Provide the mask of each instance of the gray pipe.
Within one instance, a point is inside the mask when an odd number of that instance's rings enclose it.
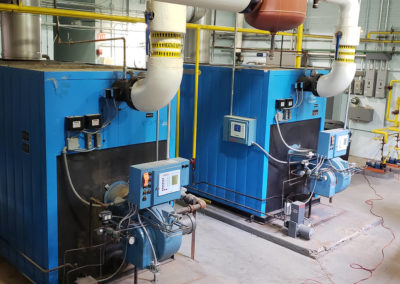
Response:
[[[237,37],[237,24],[238,24],[237,20],[237,16],[235,13],[235,27],[233,51],[233,60],[232,73],[231,90],[230,109],[230,115],[233,115],[233,111],[234,95],[235,78],[236,64],[236,55]]]
[[[168,104],[167,113],[167,148],[166,159],[169,159],[170,157],[170,147],[171,129],[171,103]]]
[[[157,123],[156,128],[156,159],[158,162],[159,158],[159,128],[160,118],[159,111],[157,111],[156,118],[156,125]]]

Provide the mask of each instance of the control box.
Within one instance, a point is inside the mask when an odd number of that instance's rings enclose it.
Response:
[[[175,159],[164,160],[130,166],[129,201],[138,206],[138,209],[148,208],[156,205],[169,202],[181,198],[181,187],[189,184],[189,173],[190,161],[182,158],[173,158]]]
[[[375,92],[376,78],[376,71],[374,70],[367,70],[366,73],[365,77],[364,92],[364,96],[367,97],[373,97]]]
[[[374,111],[374,109],[366,107],[356,106],[354,107],[350,107],[349,110],[349,119],[350,119],[363,122],[369,122],[373,121]]]
[[[256,141],[256,119],[236,116],[228,115],[224,117],[223,141],[233,142],[243,144],[249,146],[253,145],[251,143]]]
[[[350,137],[350,131],[345,129],[331,129],[333,130],[328,130],[320,132],[319,136],[318,145],[318,149],[317,153],[329,159],[346,155]]]
[[[385,90],[386,85],[388,72],[385,70],[378,70],[377,73],[376,86],[375,97],[378,98],[386,98],[386,88]]]

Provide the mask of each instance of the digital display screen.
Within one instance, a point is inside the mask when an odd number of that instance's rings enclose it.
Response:
[[[234,130],[237,132],[241,132],[241,126],[237,124],[235,125],[234,126]]]
[[[178,183],[178,181],[179,175],[175,175],[173,176],[172,177],[172,185],[177,185]]]

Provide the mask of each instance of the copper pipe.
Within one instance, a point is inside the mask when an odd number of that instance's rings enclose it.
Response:
[[[123,41],[123,79],[126,79],[127,68],[126,55],[126,39],[123,37],[119,37],[104,39],[89,40],[79,41],[74,41],[62,42],[59,36],[58,38],[58,44],[78,44],[93,43],[97,42],[114,41],[120,40]]]
[[[101,206],[105,208],[107,208],[113,204],[114,203],[110,203],[108,204],[104,203],[97,199],[93,197],[92,198],[91,196],[90,201]]]

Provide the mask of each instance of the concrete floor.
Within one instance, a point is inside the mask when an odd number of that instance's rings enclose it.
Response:
[[[381,254],[380,250],[391,238],[391,234],[380,226],[375,227],[353,239],[337,247],[333,250],[315,260],[255,236],[202,214],[198,214],[197,246],[196,263],[185,257],[190,255],[190,236],[186,236],[176,261],[163,265],[159,283],[169,283],[173,284],[186,283],[325,283],[353,283],[368,276],[368,272],[351,269],[349,265],[354,262],[359,263],[369,268],[375,266],[380,260]],[[375,202],[375,212],[384,216],[386,225],[391,227],[400,236],[400,181],[397,174],[395,179],[387,180],[369,177],[373,186],[386,199]],[[363,202],[367,199],[375,197],[362,175],[355,175],[349,189],[337,195],[334,199],[334,205],[342,209],[354,211],[360,214],[369,215],[369,206]],[[400,283],[400,237],[385,251],[385,260],[382,266],[374,273],[372,279],[362,283]],[[20,275],[0,260],[0,283],[24,283]],[[140,283],[149,283],[152,275],[146,272],[140,275]],[[117,283],[133,283],[132,278],[123,278]],[[319,282],[315,282],[306,279],[312,279]]]

